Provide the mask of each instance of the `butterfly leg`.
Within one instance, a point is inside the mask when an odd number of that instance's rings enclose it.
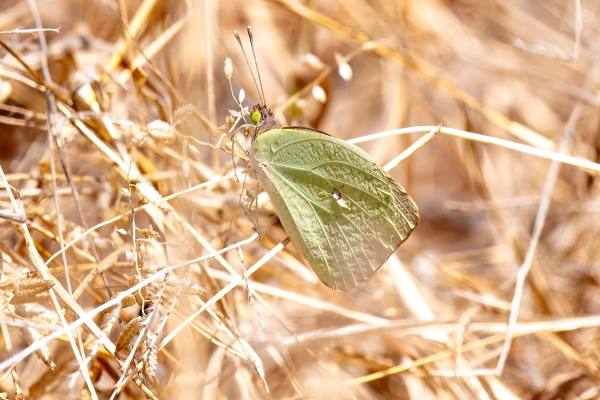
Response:
[[[233,165],[233,173],[235,174],[235,178],[239,183],[240,179],[237,173],[237,169],[235,167],[235,147],[236,143],[244,152],[244,153],[248,153],[244,147],[235,135],[234,134],[231,138],[231,161]]]
[[[260,234],[260,232],[258,222],[259,221],[258,214],[259,210],[258,209],[258,202],[259,186],[260,184],[255,172],[253,170],[254,174],[254,177],[256,182],[255,203],[256,216],[256,220],[255,225],[256,233]]]
[[[256,213],[255,218],[251,218],[250,211],[252,206],[252,202],[250,205],[250,209],[248,209],[242,200],[240,195],[240,204],[245,214],[249,220],[253,223],[255,231],[260,234],[258,223],[258,202],[259,182],[255,172],[254,177],[257,185],[253,202],[255,202],[255,207]],[[234,166],[234,173],[238,182],[240,182],[237,172],[235,168],[235,147],[236,143],[247,155],[247,151],[234,134],[231,139],[232,143],[232,162]],[[245,178],[244,180],[244,188],[245,186]],[[244,176],[247,177],[247,174]]]
[[[243,194],[245,189],[248,194],[248,197],[251,197],[246,187],[246,180],[249,174],[245,174],[244,179],[242,185],[243,189],[239,197],[239,203],[246,217],[253,224],[253,228],[255,232],[259,233],[258,222],[258,204],[257,200],[258,186],[256,190],[255,195],[252,199],[248,208],[243,199]],[[256,198],[256,207],[257,209],[256,214],[256,218],[253,218],[251,214],[252,203],[254,203]]]

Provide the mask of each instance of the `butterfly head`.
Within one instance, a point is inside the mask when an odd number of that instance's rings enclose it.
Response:
[[[255,134],[252,140],[255,140],[262,133],[272,129],[277,129],[278,125],[275,120],[274,116],[271,110],[264,105],[257,104],[251,108],[250,118],[252,122],[256,127]]]

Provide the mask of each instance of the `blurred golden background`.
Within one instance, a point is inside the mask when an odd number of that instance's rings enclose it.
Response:
[[[598,251],[600,97],[598,93],[600,5],[597,1],[347,0],[184,0],[3,0],[0,9],[0,157],[1,175],[14,189],[0,191],[0,211],[14,214],[0,217],[2,332],[0,339],[1,391],[15,398],[119,398],[286,399],[320,398],[395,399],[592,399],[600,395]],[[233,177],[230,126],[239,113],[240,88],[245,92],[244,107],[258,103],[258,93],[233,32],[238,30],[249,54],[246,26],[253,28],[257,60],[268,107],[273,109],[280,125],[308,126],[346,140],[400,128],[411,132],[359,143],[382,167],[439,123],[443,130],[390,172],[418,204],[422,219],[412,236],[370,280],[351,292],[333,292],[322,284],[292,245],[276,247],[286,236],[265,195],[258,195],[259,238],[252,237],[256,186],[250,173],[244,186]],[[265,264],[247,279],[239,276],[272,250]],[[243,179],[247,164],[239,150],[234,164]],[[230,82],[222,71],[226,57],[232,59],[233,74]],[[54,331],[58,336],[31,354],[34,345]],[[95,312],[119,293],[111,313]],[[86,325],[66,333],[56,330],[77,321]],[[40,33],[22,32],[38,28],[59,30]],[[214,251],[233,246],[217,256]]]

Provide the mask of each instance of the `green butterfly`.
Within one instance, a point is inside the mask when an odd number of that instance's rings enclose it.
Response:
[[[272,113],[262,102],[251,109],[251,119],[256,126],[252,135],[250,149],[246,151],[260,184],[267,192],[286,232],[295,248],[302,253],[317,275],[326,285],[335,290],[349,290],[368,280],[409,236],[420,220],[417,206],[404,189],[379,167],[364,150],[315,129],[296,127],[279,128]],[[252,35],[249,27],[249,35],[252,43]]]

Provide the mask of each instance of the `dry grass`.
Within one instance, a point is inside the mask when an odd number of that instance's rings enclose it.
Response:
[[[479,399],[586,399],[600,396],[599,299],[599,213],[600,101],[597,82],[600,72],[598,31],[600,3],[592,1],[524,1],[250,0],[246,1],[4,0],[0,5],[0,30],[60,27],[60,34],[46,32],[47,46],[33,34],[0,35],[0,188],[0,212],[1,295],[0,391],[16,398],[151,398],[256,399],[260,398]],[[226,119],[237,107],[222,68],[226,57],[233,59],[233,93],[245,88],[245,107],[256,103],[257,93],[232,31],[242,32],[252,24],[266,98],[282,124],[311,126],[343,139],[355,139],[408,190],[419,206],[422,220],[411,237],[369,282],[348,293],[333,292],[322,284],[289,243],[266,197],[259,195],[259,237],[239,201],[249,205],[256,189],[242,156],[237,158],[237,174],[248,190],[234,176]],[[353,75],[343,80],[338,66],[345,56]],[[366,135],[397,129],[375,139]]]

